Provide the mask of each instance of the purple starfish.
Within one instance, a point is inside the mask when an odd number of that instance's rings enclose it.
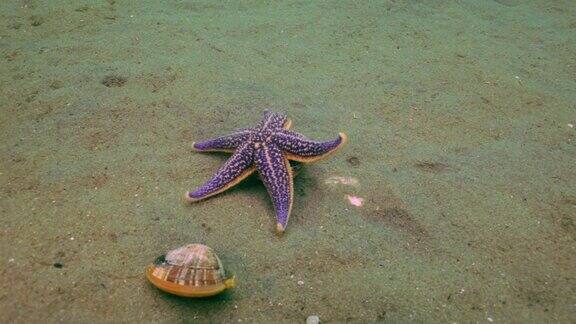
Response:
[[[212,178],[195,191],[186,193],[186,199],[193,202],[201,200],[220,193],[237,184],[257,170],[273,201],[278,223],[276,228],[278,233],[284,232],[290,215],[293,199],[293,176],[289,160],[306,163],[314,162],[326,157],[344,145],[347,139],[345,133],[339,133],[339,137],[333,141],[319,142],[310,140],[298,133],[289,130],[292,121],[282,114],[264,111],[262,119],[256,127],[240,130],[232,134],[201,142],[193,143],[193,148],[199,152],[216,151],[229,152],[233,154]]]

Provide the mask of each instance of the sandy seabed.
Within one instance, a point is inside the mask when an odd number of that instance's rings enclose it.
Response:
[[[310,315],[318,315],[323,322],[576,322],[576,144],[576,1],[277,1],[202,2],[198,1],[28,1],[2,1],[0,10],[0,322],[302,322]],[[190,206],[181,202],[183,193],[204,183],[226,159],[226,155],[192,153],[190,143],[254,125],[265,108],[286,113],[294,121],[294,129],[314,139],[326,140],[346,131],[350,143],[330,160],[307,166],[295,180],[295,204],[286,234],[275,236],[274,211],[264,186],[253,178],[217,197]],[[145,281],[144,267],[165,251],[187,243],[203,241],[214,249],[238,280],[238,287],[214,298],[199,300],[182,299],[160,292]]]

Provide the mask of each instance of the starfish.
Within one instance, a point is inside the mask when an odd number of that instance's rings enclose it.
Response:
[[[272,112],[265,110],[260,121],[255,128],[242,129],[231,134],[192,144],[193,149],[200,152],[207,152],[218,151],[232,153],[232,155],[210,180],[193,192],[187,192],[185,197],[188,201],[195,202],[218,194],[232,187],[257,170],[272,200],[277,220],[276,232],[281,233],[285,231],[291,211],[293,202],[293,175],[289,160],[304,163],[311,163],[327,157],[343,146],[347,140],[346,134],[340,132],[337,139],[323,142],[310,140],[300,134],[289,130],[292,121],[282,114]]]

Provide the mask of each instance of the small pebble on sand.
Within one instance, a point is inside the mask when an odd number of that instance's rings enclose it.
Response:
[[[310,315],[306,320],[306,324],[318,324],[320,323],[320,319],[319,316],[315,315]]]

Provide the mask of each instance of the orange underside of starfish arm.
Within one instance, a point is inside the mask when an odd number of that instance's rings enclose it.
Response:
[[[240,175],[220,189],[200,198],[196,199],[190,198],[189,193],[190,192],[186,192],[185,197],[186,201],[193,202],[200,201],[218,194],[236,185],[249,176],[256,170],[256,166],[251,166],[242,173]]]

